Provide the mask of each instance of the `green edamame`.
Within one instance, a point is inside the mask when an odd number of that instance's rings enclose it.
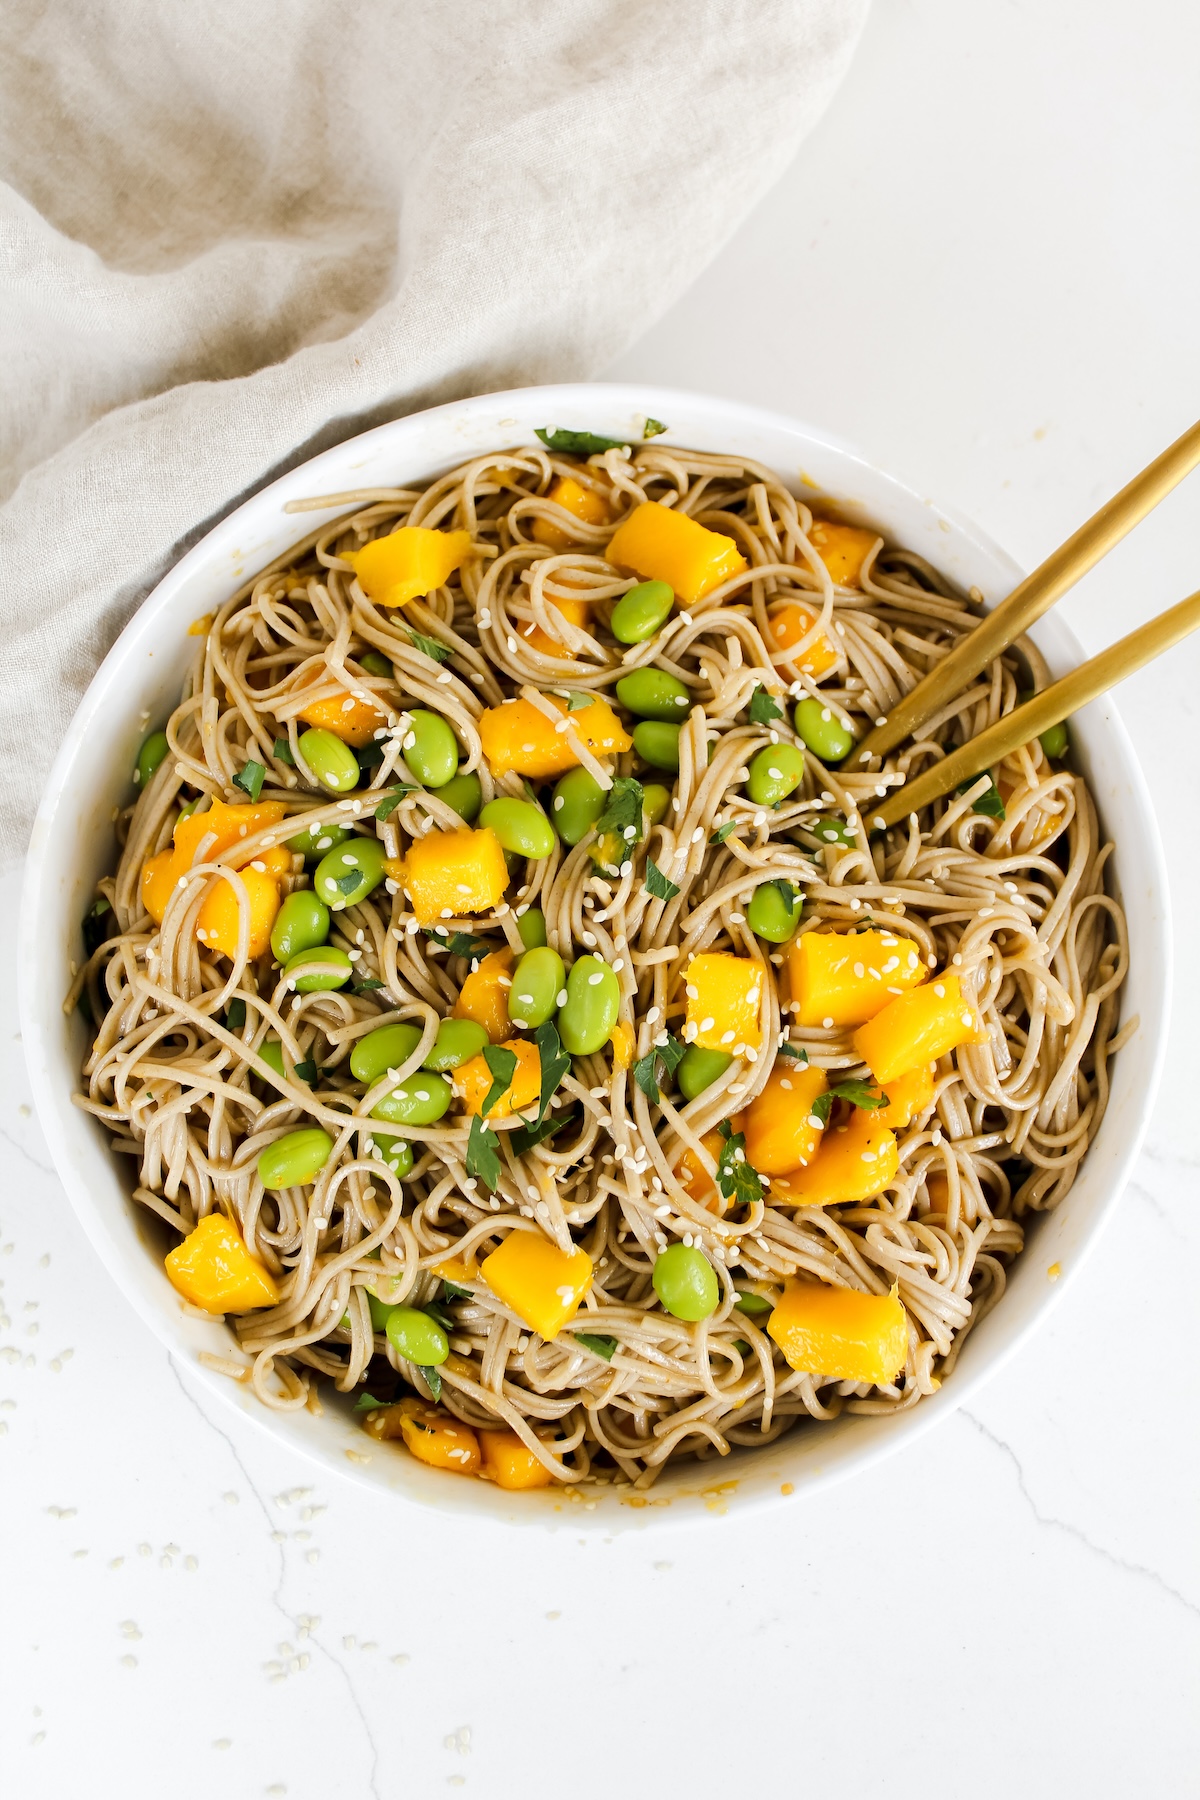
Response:
[[[282,1078],[287,1078],[284,1062],[282,1044],[278,1039],[270,1039],[264,1041],[257,1051],[257,1056]]]
[[[361,773],[359,763],[350,747],[334,734],[322,728],[306,730],[298,739],[298,748],[305,763],[318,783],[332,792],[344,794],[357,787]]]
[[[414,1023],[403,1021],[382,1026],[357,1041],[351,1053],[350,1070],[355,1079],[371,1085],[392,1068],[399,1068],[412,1055],[423,1035],[422,1028]]]
[[[353,835],[351,826],[333,823],[325,823],[303,830],[287,840],[287,847],[294,852],[301,854],[309,861],[319,861],[324,854]]]
[[[445,803],[467,823],[473,823],[478,815],[482,801],[482,785],[477,773],[472,771],[455,775],[436,790],[437,798]]]
[[[168,753],[169,745],[165,732],[157,731],[146,737],[139,750],[133,777],[135,783],[144,789],[148,784]]]
[[[613,608],[610,620],[610,627],[617,641],[627,644],[643,642],[659,630],[671,612],[675,599],[674,591],[664,581],[650,580],[639,583],[625,593]]]
[[[388,1320],[395,1308],[393,1304],[380,1299],[372,1289],[366,1287],[365,1291],[373,1332],[385,1332]]]
[[[635,749],[642,760],[653,767],[673,772],[679,772],[679,748],[680,726],[663,722],[646,720],[635,726],[632,734]]]
[[[829,845],[841,848],[854,848],[857,844],[857,838],[844,821],[825,815],[819,815],[812,818],[807,825],[807,829],[813,832],[822,846]]]
[[[541,908],[531,906],[517,918],[518,932],[525,949],[533,949],[545,946],[548,940],[544,914]]]
[[[458,771],[459,747],[450,725],[442,716],[428,710],[417,708],[410,713],[408,729],[403,740],[404,759],[415,779],[430,789],[437,790],[451,780]]]
[[[774,1310],[773,1302],[766,1297],[752,1290],[738,1290],[738,1296],[734,1307],[748,1316],[761,1316]]]
[[[670,806],[672,796],[669,789],[658,783],[649,783],[643,787],[643,812],[646,830],[659,823],[665,816]]]
[[[750,763],[746,789],[748,797],[758,806],[772,806],[783,800],[802,782],[805,770],[804,754],[792,744],[781,743],[766,746],[756,754]]]
[[[677,723],[685,717],[691,701],[691,693],[687,686],[673,675],[655,668],[640,668],[616,682],[616,694],[622,705],[641,718]]]
[[[797,734],[808,748],[827,765],[841,762],[849,753],[855,742],[854,734],[840,713],[820,700],[810,696],[799,701],[794,710],[794,724]]]
[[[575,962],[566,981],[566,999],[558,1012],[558,1028],[563,1048],[572,1056],[593,1055],[607,1042],[617,1021],[620,1002],[620,987],[617,975],[605,962],[593,955],[585,955]]]
[[[489,1040],[485,1028],[474,1020],[446,1019],[440,1024],[434,1045],[421,1065],[423,1069],[438,1072],[453,1070],[480,1053]]]
[[[716,1308],[720,1295],[720,1286],[712,1265],[702,1251],[694,1247],[677,1243],[670,1246],[656,1258],[652,1274],[652,1284],[664,1309],[674,1317],[693,1322],[708,1318]]]
[[[350,980],[354,966],[346,952],[338,947],[327,945],[298,953],[288,961],[283,970],[290,986],[300,993],[334,990],[343,987]]]
[[[258,1158],[257,1170],[264,1187],[274,1190],[306,1185],[313,1182],[333,1150],[333,1140],[322,1128],[312,1127],[289,1132],[265,1148]]]
[[[516,965],[508,995],[508,1011],[512,1024],[531,1030],[546,1022],[555,1011],[564,982],[564,964],[557,952],[549,947],[528,950]]]
[[[405,1078],[376,1104],[370,1115],[389,1123],[420,1126],[434,1123],[446,1113],[453,1097],[451,1086],[442,1075],[421,1072]]]
[[[389,679],[393,676],[393,665],[387,657],[375,650],[368,650],[360,655],[358,659],[360,666],[365,672]]]
[[[551,854],[555,844],[555,833],[545,814],[531,802],[502,796],[489,802],[479,814],[479,826],[490,828],[506,851],[529,859],[540,860]]]
[[[726,1051],[707,1049],[692,1044],[685,1052],[676,1069],[676,1084],[686,1100],[692,1101],[724,1073],[733,1060],[731,1054]]]
[[[594,826],[604,809],[608,796],[588,770],[581,766],[572,769],[562,776],[554,788],[551,809],[553,824],[563,842],[570,846],[577,845]]]
[[[315,894],[334,911],[362,902],[385,877],[386,851],[379,839],[357,836],[328,852],[316,868],[313,879]]]
[[[800,921],[803,909],[803,896],[790,884],[784,881],[770,881],[759,885],[746,908],[746,920],[755,935],[771,943],[782,944],[791,938]]]
[[[399,1356],[422,1367],[436,1366],[446,1361],[449,1354],[449,1342],[444,1328],[429,1313],[404,1305],[397,1305],[390,1309],[385,1328],[386,1335]]]
[[[326,943],[330,924],[330,915],[327,906],[311,889],[297,889],[284,899],[277,914],[270,936],[272,952],[281,965],[300,952]]]
[[[373,1150],[368,1148],[366,1154],[378,1161],[399,1179],[404,1179],[412,1170],[414,1163],[412,1147],[407,1139],[390,1134],[372,1132],[370,1140]]]
[[[1039,735],[1039,743],[1047,756],[1059,761],[1066,755],[1069,744],[1069,734],[1066,721],[1060,721]]]

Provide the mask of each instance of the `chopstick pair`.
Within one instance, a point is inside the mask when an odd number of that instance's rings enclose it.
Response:
[[[964,688],[984,667],[1013,643],[1200,463],[1200,421],[1142,471],[1055,551],[931,670],[857,746],[853,761],[862,765],[914,734]],[[946,794],[1062,720],[1200,627],[1200,591],[1132,632],[1039,693],[873,807],[861,807],[873,829],[888,828]]]

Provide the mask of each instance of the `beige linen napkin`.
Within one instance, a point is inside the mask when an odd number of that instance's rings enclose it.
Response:
[[[866,0],[336,0],[11,0],[0,11],[0,682],[0,852],[20,853],[41,784],[67,721],[99,660],[141,599],[180,553],[246,493],[315,451],[386,418],[471,392],[592,374],[641,331],[692,281],[784,166],[829,99],[852,53]]]

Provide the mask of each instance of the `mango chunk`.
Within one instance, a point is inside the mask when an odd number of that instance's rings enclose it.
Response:
[[[827,1129],[817,1155],[805,1166],[771,1181],[771,1203],[778,1205],[816,1206],[858,1204],[884,1191],[896,1177],[899,1167],[898,1145],[891,1129],[878,1123],[876,1112],[856,1108],[845,1122]]]
[[[508,1117],[538,1103],[540,1094],[541,1070],[539,1051],[530,1040],[511,1038],[501,1046],[517,1055],[517,1066],[511,1083],[494,1102],[487,1115],[489,1121]],[[462,1100],[469,1115],[479,1114],[494,1082],[484,1057],[481,1053],[461,1065],[451,1076],[455,1092]]]
[[[573,659],[576,654],[563,643],[552,637],[533,620],[522,627],[519,635],[536,649],[545,654]],[[591,604],[582,598],[551,598],[547,596],[550,605],[556,610],[571,624],[586,629],[590,627],[592,612]]]
[[[610,1035],[609,1042],[613,1050],[614,1069],[624,1071],[628,1069],[633,1059],[635,1041],[632,1027],[626,1021],[618,1021]]]
[[[787,950],[789,979],[794,1013],[801,1025],[840,1028],[861,1025],[883,1011],[897,994],[924,981],[929,971],[913,942],[890,931],[826,932],[813,930],[794,938]]]
[[[696,603],[749,566],[731,537],[704,527],[678,510],[648,501],[637,507],[616,530],[606,550],[606,559],[616,567],[627,568],[645,578],[665,581],[685,605]]]
[[[484,1474],[502,1489],[513,1491],[528,1490],[550,1486],[555,1479],[551,1472],[514,1432],[506,1430],[491,1430],[480,1433]]]
[[[356,696],[344,691],[334,695],[311,701],[297,716],[310,726],[327,730],[351,746],[361,748],[372,741],[376,730],[386,726],[387,714],[380,708],[366,703]]]
[[[508,1007],[508,997],[514,960],[514,951],[506,947],[484,957],[477,968],[467,975],[452,1011],[452,1017],[471,1020],[483,1026],[493,1044],[502,1042],[511,1030]]]
[[[479,718],[480,739],[492,773],[498,777],[513,771],[534,781],[547,779],[577,765],[580,759],[556,724],[528,700],[521,698],[484,711]],[[562,719],[569,718],[571,728],[588,750],[598,757],[612,756],[632,748],[632,741],[608,702],[599,698],[569,715],[566,703],[551,695],[547,697]]]
[[[835,585],[843,587],[861,586],[861,572],[867,556],[880,539],[880,533],[830,520],[814,518],[808,540],[826,567]]]
[[[606,523],[611,516],[611,508],[604,495],[570,476],[556,476],[545,497],[585,524],[596,525]],[[549,519],[539,516],[533,523],[531,534],[535,540],[556,550],[566,550],[574,540],[570,533]]]
[[[757,1051],[762,1042],[760,1011],[763,987],[763,965],[756,960],[718,952],[697,954],[689,966],[686,977],[687,1007],[684,1035],[686,1041],[707,1049],[724,1050],[738,1057],[750,1049]]]
[[[479,1438],[473,1430],[445,1411],[415,1397],[408,1397],[394,1404],[368,1413],[365,1423],[367,1433],[378,1440],[401,1438],[409,1452],[427,1465],[466,1475],[477,1475],[481,1465]]]
[[[209,810],[182,818],[175,825],[172,848],[148,859],[142,870],[141,889],[142,903],[154,921],[161,925],[169,900],[178,882],[191,868],[202,842],[211,839],[204,851],[204,862],[220,861],[239,869],[248,858],[241,848],[242,841],[283,820],[287,807],[281,802],[263,802],[242,806],[232,806],[215,798]]]
[[[774,1066],[766,1084],[747,1109],[745,1147],[747,1160],[761,1175],[776,1176],[804,1167],[818,1154],[824,1127],[812,1119],[812,1105],[828,1086],[825,1070],[780,1057]]]
[[[893,1130],[903,1129],[916,1117],[926,1111],[933,1101],[935,1082],[935,1064],[923,1065],[890,1079],[887,1086],[887,1104],[875,1110],[873,1116],[876,1122]]]
[[[431,925],[444,918],[491,911],[503,897],[509,878],[502,848],[494,833],[486,826],[476,830],[434,831],[412,841],[402,864],[401,879],[420,925]]]
[[[359,550],[345,553],[365,594],[375,602],[393,608],[422,597],[446,583],[471,551],[471,539],[468,530],[446,531],[417,526],[404,526],[384,537],[370,541]]]
[[[236,1226],[223,1214],[215,1211],[203,1217],[192,1232],[165,1259],[165,1269],[174,1288],[192,1305],[214,1314],[241,1313],[277,1304],[280,1295],[274,1279],[261,1262],[251,1254]]]
[[[882,1086],[922,1064],[928,1064],[962,1044],[987,1042],[972,1005],[963,997],[959,976],[946,974],[894,1000],[854,1034],[853,1041],[856,1051]]]
[[[799,602],[786,602],[768,616],[768,647],[776,653],[776,660],[795,660],[786,654],[812,629],[819,616],[819,611]],[[800,672],[817,681],[839,662],[839,653],[823,633],[807,647],[796,665]]]
[[[195,929],[196,939],[205,947],[233,959],[237,952],[240,914],[239,901],[231,882],[220,878],[206,897],[200,909]],[[249,908],[248,960],[256,960],[267,952],[270,942],[270,935],[281,902],[277,882],[270,874],[247,866],[238,872],[246,891]]]
[[[586,1252],[576,1246],[568,1255],[539,1231],[512,1230],[480,1266],[481,1275],[499,1299],[546,1341],[551,1341],[575,1314],[592,1283],[593,1264]]]
[[[896,1287],[885,1297],[809,1281],[789,1281],[767,1322],[767,1330],[793,1370],[819,1374],[839,1380],[891,1384],[906,1364],[908,1344],[907,1318]]]

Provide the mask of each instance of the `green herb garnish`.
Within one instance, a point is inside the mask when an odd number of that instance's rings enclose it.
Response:
[[[294,1072],[296,1076],[310,1086],[314,1084],[317,1078],[318,1072],[317,1066],[313,1060],[307,1059],[294,1065]]]
[[[294,758],[291,751],[289,740],[285,738],[275,738],[273,746],[273,754],[277,760],[291,767],[295,766]]]
[[[764,1191],[761,1177],[746,1159],[744,1133],[733,1133],[730,1121],[724,1120],[719,1127],[723,1142],[717,1166],[717,1181],[723,1196],[733,1201],[734,1205],[749,1205],[762,1198]]]
[[[228,1003],[225,1015],[226,1028],[232,1032],[239,1032],[244,1028],[246,1017],[246,1003],[241,997],[236,997]]]
[[[404,797],[416,790],[410,785],[402,785],[383,799],[375,811],[374,816],[377,821],[384,822],[388,819]]]
[[[592,705],[596,696],[578,691],[570,691],[567,696],[568,713],[572,713],[586,708]]]
[[[557,1028],[553,1021],[546,1021],[535,1031],[535,1041],[539,1055],[541,1076],[538,1112],[534,1124],[540,1126],[547,1114],[552,1097],[571,1068],[571,1058],[563,1050]]]
[[[354,892],[356,888],[360,886],[362,879],[362,872],[355,869],[335,878],[335,884],[341,893],[348,896]]]
[[[998,820],[1004,820],[1006,816],[1004,802],[993,779],[989,775],[989,786],[973,801],[971,811]],[[960,794],[967,792],[981,778],[977,775],[958,785],[956,792]]]
[[[453,655],[453,649],[439,640],[424,635],[409,627],[410,640],[415,648],[436,662],[443,663]]]
[[[644,792],[642,784],[633,777],[616,777],[595,828],[599,838],[609,831],[620,837],[625,845],[630,848],[641,840],[643,833]]]
[[[377,1399],[368,1393],[363,1393],[356,1399],[353,1409],[355,1413],[378,1410],[385,1408],[391,1403]]]
[[[485,1118],[510,1087],[517,1068],[517,1057],[514,1052],[503,1047],[488,1044],[482,1053],[492,1078],[492,1083],[482,1103],[480,1116]]]
[[[259,799],[266,772],[264,765],[254,760],[249,760],[238,774],[233,777],[233,784],[242,788],[255,803]]]
[[[653,860],[647,858],[645,889],[654,898],[666,901],[676,897],[681,891],[680,887],[669,879],[658,867]]]
[[[572,1334],[578,1343],[595,1355],[609,1362],[617,1346],[617,1339],[607,1335],[578,1332]]]
[[[569,1112],[558,1115],[548,1114],[540,1123],[515,1130],[511,1133],[510,1142],[515,1154],[523,1155],[541,1143],[553,1138],[569,1124],[574,1124],[579,1118],[579,1109],[573,1109]]]
[[[737,820],[731,820],[724,823],[711,834],[708,841],[710,847],[719,845],[725,842],[741,822]]]
[[[842,1099],[861,1109],[873,1110],[888,1104],[888,1096],[875,1090],[870,1084],[859,1078],[852,1078],[835,1084],[813,1102],[810,1112],[824,1124],[828,1122],[834,1099]]]
[[[385,984],[381,980],[369,977],[356,984],[352,984],[352,990],[355,994],[383,988]]]
[[[473,1298],[470,1290],[443,1279],[442,1284],[442,1296],[444,1300],[450,1301]]]
[[[774,698],[765,687],[760,685],[755,688],[749,704],[748,716],[750,723],[768,725],[773,721],[783,717],[783,712]]]
[[[807,1050],[802,1046],[796,1046],[786,1040],[778,1045],[778,1054],[794,1059],[806,1065],[809,1060]]]
[[[495,1133],[486,1128],[478,1115],[473,1115],[471,1121],[465,1164],[468,1175],[480,1179],[490,1192],[494,1192],[500,1176],[499,1140]]]
[[[626,440],[602,436],[593,433],[562,428],[536,428],[535,434],[547,448],[557,453],[587,456],[598,454],[613,448],[623,448]]]
[[[634,1080],[652,1104],[657,1104],[660,1099],[656,1064],[661,1061],[666,1077],[673,1076],[686,1050],[686,1045],[678,1038],[668,1032],[665,1043],[655,1045],[647,1055],[639,1059],[633,1066]]]
[[[434,1402],[440,1400],[442,1389],[442,1380],[440,1369],[436,1366],[415,1365],[427,1384]]]

